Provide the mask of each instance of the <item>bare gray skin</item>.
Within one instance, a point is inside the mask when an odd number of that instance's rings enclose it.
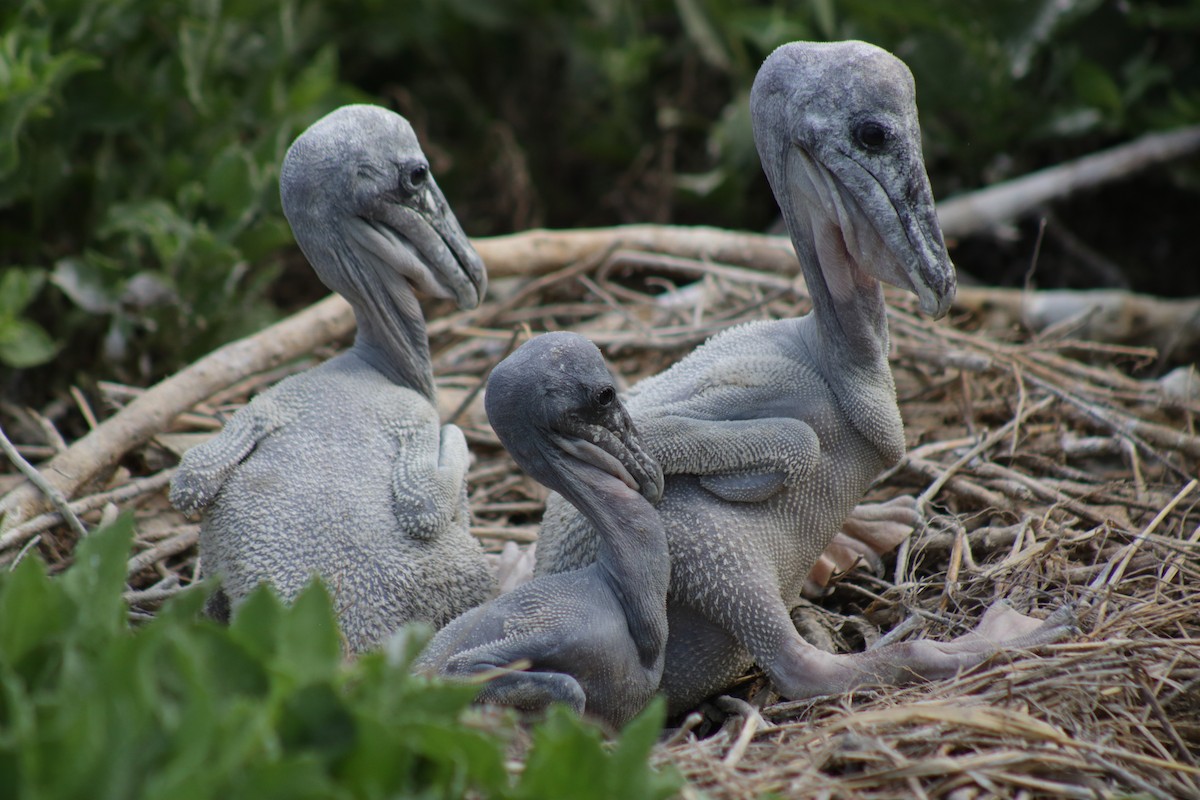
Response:
[[[480,547],[470,534],[465,481],[469,451],[459,428],[440,424],[433,401],[434,385],[424,317],[413,290],[456,301],[460,308],[476,307],[486,287],[485,269],[435,183],[413,131],[403,117],[379,107],[359,105],[340,108],[312,125],[288,150],[281,172],[282,205],[299,245],[325,285],[344,296],[354,309],[359,331],[352,349],[263,393],[232,417],[218,436],[186,453],[171,484],[170,502],[187,514],[202,513],[200,548],[204,572],[224,582],[209,611],[222,618],[260,583],[269,583],[288,601],[317,574],[330,588],[349,649],[367,650],[407,621],[420,620],[438,627],[493,595],[494,584]]]
[[[459,677],[496,673],[482,688],[477,700],[536,712],[557,701],[618,728],[643,709],[659,688],[667,636],[666,598],[670,567],[665,533],[653,504],[662,494],[663,477],[658,465],[644,449],[599,352],[587,339],[571,333],[552,333],[533,338],[496,367],[489,378],[484,404],[494,430],[520,467],[574,505],[598,536],[595,561],[580,569],[537,578],[461,616],[440,631],[416,663],[419,671]]]
[[[813,303],[813,312],[801,318],[745,324],[717,335],[665,372],[640,382],[627,397],[631,415],[667,475],[660,506],[672,559],[668,647],[662,688],[674,714],[727,687],[756,661],[784,696],[796,698],[949,675],[985,660],[1000,650],[1056,640],[1071,630],[1069,612],[1041,623],[998,605],[973,632],[951,642],[909,641],[858,654],[830,655],[802,640],[788,616],[808,575],[876,476],[902,458],[905,440],[889,363],[886,312],[880,280],[914,292],[926,313],[942,317],[953,299],[956,279],[941,236],[921,152],[913,79],[905,65],[887,52],[862,42],[794,43],[779,48],[764,62],[752,89],[751,106],[757,149],[795,246]],[[538,574],[574,569],[592,560],[596,545],[585,520],[560,500],[551,496],[538,545]]]

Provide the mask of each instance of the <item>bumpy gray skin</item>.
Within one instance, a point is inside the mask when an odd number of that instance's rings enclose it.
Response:
[[[973,633],[949,643],[908,642],[858,654],[830,656],[802,640],[788,617],[807,576],[875,477],[904,454],[903,430],[888,360],[888,332],[881,280],[914,292],[926,313],[941,317],[955,295],[954,271],[944,247],[923,162],[912,77],[904,64],[887,52],[862,42],[795,43],[781,47],[766,60],[754,83],[751,100],[756,145],[795,246],[813,303],[813,312],[803,318],[751,323],[719,334],[662,374],[644,380],[628,394],[629,411],[667,476],[659,512],[666,528],[672,560],[667,656],[662,688],[675,714],[729,685],[756,661],[784,695],[795,699],[868,685],[944,676],[987,659],[1001,646],[1020,647],[1060,638],[1070,627],[1067,614],[1042,623],[998,606]],[[595,541],[587,521],[558,498],[550,497],[537,551],[539,575],[576,569],[594,559]]]
[[[297,241],[324,283],[352,303],[359,328],[352,349],[263,393],[233,416],[219,435],[186,453],[172,482],[170,501],[183,512],[202,515],[200,550],[204,573],[223,579],[209,612],[221,618],[260,583],[269,583],[289,602],[315,576],[321,576],[331,591],[349,649],[368,650],[406,621],[421,620],[438,627],[491,596],[495,587],[481,549],[470,534],[465,479],[469,456],[463,433],[453,425],[440,426],[433,400],[434,385],[423,316],[412,287],[467,308],[477,306],[487,285],[484,268],[435,183],[411,127],[402,117],[380,107],[346,106],[316,122],[290,147],[281,171],[281,198]]]
[[[536,712],[557,701],[618,728],[643,709],[659,688],[667,636],[666,597],[671,567],[665,532],[652,503],[660,498],[664,481],[659,466],[646,452],[614,388],[612,379],[596,346],[574,333],[551,333],[530,340],[493,370],[485,398],[489,418],[499,438],[524,470],[568,499],[598,534],[596,561],[577,570],[537,578],[463,615],[440,631],[417,661],[418,671],[461,677],[497,672],[482,688],[478,700]]]

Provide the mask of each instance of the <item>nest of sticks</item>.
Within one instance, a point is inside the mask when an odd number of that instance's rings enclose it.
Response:
[[[782,702],[760,675],[750,673],[730,695],[672,725],[655,756],[689,778],[685,795],[889,798],[1102,797],[1125,794],[1165,799],[1200,796],[1200,501],[1196,393],[1172,392],[1163,381],[1138,378],[1157,358],[1154,349],[1082,340],[1070,320],[1036,334],[984,303],[968,303],[938,323],[921,318],[908,294],[889,291],[893,367],[909,444],[908,458],[878,481],[868,499],[919,496],[928,524],[890,558],[882,576],[859,570],[840,577],[826,599],[796,609],[796,622],[814,642],[834,650],[866,647],[900,623],[906,635],[948,639],[972,627],[986,607],[999,598],[1038,616],[1069,602],[1078,608],[1081,632],[1070,641],[992,663],[952,680],[888,691],[869,690],[799,702]],[[531,331],[574,329],[596,341],[627,384],[665,369],[713,333],[744,320],[797,316],[809,310],[802,282],[787,275],[682,257],[612,247],[535,277],[494,279],[490,298],[478,309],[433,318],[430,329],[443,416],[462,425],[476,459],[468,477],[475,532],[490,552],[535,541],[546,491],[518,471],[486,424],[479,396],[487,371]],[[179,452],[213,431],[255,392],[326,357],[347,340],[343,315],[313,340],[325,344],[270,371],[240,375],[178,417],[171,413],[111,460],[102,483],[72,493],[71,509],[89,525],[131,509],[139,531],[128,569],[131,613],[145,615],[196,580],[198,527],[169,508],[164,493]],[[77,535],[53,511],[25,518],[0,536],[0,562],[10,564],[36,550],[55,570],[70,562]],[[31,461],[68,449],[47,415],[7,408],[7,428]],[[144,390],[110,384],[102,386],[108,411],[136,403]],[[0,488],[8,490],[22,479],[12,470]]]

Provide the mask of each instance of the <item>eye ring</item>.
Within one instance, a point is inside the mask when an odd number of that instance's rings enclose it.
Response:
[[[606,408],[612,405],[616,399],[616,391],[611,385],[607,385],[600,388],[595,391],[592,398],[594,405],[599,408]]]
[[[877,151],[886,146],[892,137],[890,130],[885,126],[873,120],[866,120],[856,125],[853,134],[856,141],[862,148],[871,151]]]

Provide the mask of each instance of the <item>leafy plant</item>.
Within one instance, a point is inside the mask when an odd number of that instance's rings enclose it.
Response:
[[[122,596],[132,526],[127,518],[79,543],[73,566],[52,579],[39,560],[30,557],[0,577],[0,794],[32,800],[39,798],[303,798],[462,797],[528,798],[573,796],[665,798],[679,789],[675,772],[651,770],[646,761],[664,718],[661,702],[637,719],[611,747],[593,726],[560,709],[536,727],[527,766],[516,777],[505,767],[513,726],[486,724],[469,708],[474,689],[410,676],[406,669],[414,649],[403,644],[344,663],[330,598],[318,584],[305,591],[289,609],[265,589],[248,599],[228,628],[199,617],[204,591],[185,592],[147,624],[130,629]],[[580,774],[594,777],[585,785],[578,781]]]
[[[36,297],[44,282],[44,272],[36,269],[23,270],[13,268],[0,275],[0,361],[15,367],[27,367],[47,362],[53,357],[57,349],[47,332],[38,324],[24,317],[23,313]]]
[[[337,81],[336,52],[323,43],[319,3],[254,1],[163,4],[142,0],[29,2],[0,10],[0,166],[0,226],[4,231],[0,260],[37,265],[57,291],[42,292],[43,306],[22,313],[44,324],[74,358],[103,359],[121,378],[151,380],[225,341],[261,327],[279,313],[264,295],[278,269],[279,251],[292,241],[277,202],[278,165],[292,136],[327,109],[362,96]],[[26,367],[49,359],[51,349],[26,347],[18,356],[0,350],[0,362]]]

